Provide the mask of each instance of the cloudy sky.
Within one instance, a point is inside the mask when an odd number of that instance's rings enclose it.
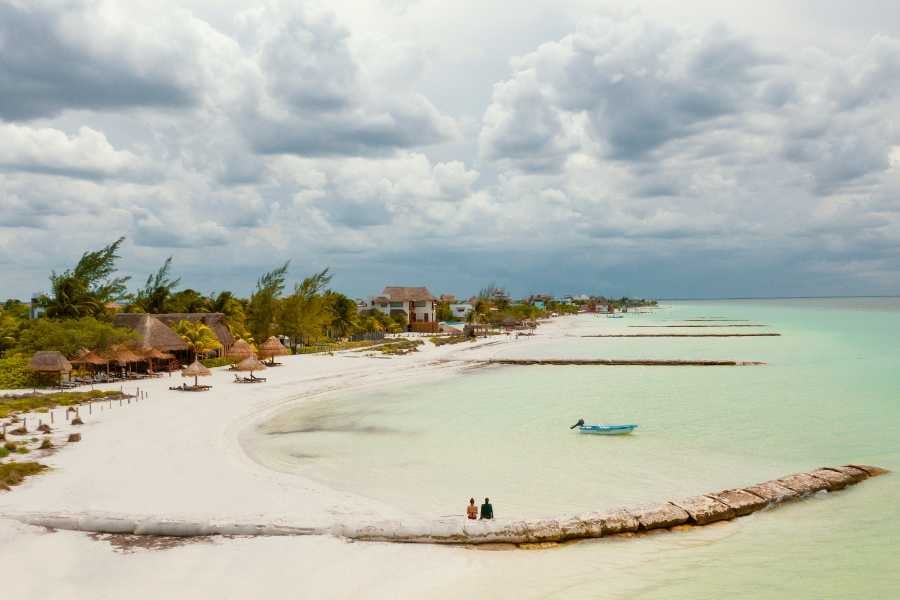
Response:
[[[369,295],[385,285],[427,284],[435,292],[469,293],[494,281],[515,294],[585,292],[671,297],[707,297],[900,293],[900,3],[870,0],[758,0],[532,1],[515,6],[499,1],[376,0],[317,3],[216,0],[0,0],[0,299],[46,289],[48,272],[72,265],[82,253],[125,235],[122,269],[141,280],[172,254],[176,273],[195,289],[249,292],[260,273],[290,258],[294,278],[328,265],[335,272],[334,287],[352,295]]]

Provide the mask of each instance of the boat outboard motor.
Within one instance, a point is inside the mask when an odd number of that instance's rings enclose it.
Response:
[[[582,418],[580,418],[576,423],[570,427],[570,429],[574,429],[577,427],[583,426],[585,423],[584,419]]]

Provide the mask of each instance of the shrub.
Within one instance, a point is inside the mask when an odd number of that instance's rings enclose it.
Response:
[[[47,449],[52,448],[52,444],[51,440],[49,437],[45,438],[44,438],[39,447],[39,449]]]
[[[11,452],[4,446],[5,447],[0,447],[0,458],[4,458],[8,456]]]
[[[29,449],[25,446],[18,446],[15,451],[20,454],[25,454],[29,453]]]
[[[0,464],[0,488],[7,488],[19,484],[28,476],[35,475],[47,469],[47,466],[36,462],[23,462],[15,463],[10,463]]]
[[[9,441],[11,442],[6,442],[3,446],[3,448],[7,450],[8,452],[15,451],[17,446],[17,444],[13,442]]]
[[[213,368],[231,365],[233,361],[226,357],[219,357],[217,358],[211,358],[203,359],[199,362],[208,368]]]
[[[0,419],[14,412],[28,412],[60,406],[70,406],[79,404],[87,401],[104,398],[118,398],[122,394],[117,391],[107,391],[94,390],[85,392],[60,392],[44,394],[29,394],[17,396],[0,396]],[[17,423],[17,418],[12,420]]]
[[[19,389],[32,388],[40,383],[39,379],[33,372],[28,369],[29,358],[22,354],[15,354],[4,358],[0,358],[0,389]]]

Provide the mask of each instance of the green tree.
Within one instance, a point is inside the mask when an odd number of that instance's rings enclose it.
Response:
[[[237,339],[242,338],[249,342],[253,342],[253,337],[246,327],[246,317],[244,301],[239,300],[231,291],[224,291],[212,295],[210,306],[210,311],[223,314],[226,325],[233,336]]]
[[[329,314],[330,321],[328,325],[332,336],[340,338],[350,337],[357,328],[358,318],[356,302],[344,295],[340,293],[330,291],[325,294],[324,301],[326,309]]]
[[[182,320],[177,323],[173,329],[185,342],[189,346],[192,351],[194,359],[204,356],[208,353],[221,347],[221,344],[211,329],[203,323]]]
[[[74,269],[68,269],[61,274],[51,273],[51,294],[41,298],[40,303],[46,310],[48,318],[77,318],[87,316],[101,316],[106,314],[106,303],[124,298],[128,277],[113,277],[119,256],[118,251],[125,238],[122,237],[100,250],[84,253]]]
[[[253,338],[258,341],[263,341],[272,335],[278,309],[278,301],[284,289],[286,275],[289,265],[289,260],[280,267],[262,275],[257,282],[257,287],[250,299],[247,312],[247,326]]]
[[[178,313],[206,313],[211,312],[213,301],[199,292],[189,288],[175,293],[170,296],[165,304],[165,312]]]
[[[406,331],[408,324],[408,320],[405,312],[397,310],[390,315],[391,319],[387,330],[392,333],[400,333]]]
[[[450,303],[445,301],[438,302],[436,313],[436,319],[439,321],[454,321],[454,316],[450,307]]]
[[[40,350],[56,350],[71,358],[79,349],[86,348],[101,352],[115,345],[133,341],[137,338],[134,333],[127,329],[113,327],[110,323],[98,320],[92,317],[84,317],[80,319],[57,320],[49,319],[39,319],[29,322],[21,333],[17,349],[28,355]]]
[[[167,312],[167,304],[174,289],[180,282],[180,278],[171,279],[169,273],[173,258],[169,256],[157,272],[149,275],[143,288],[138,291],[128,309],[133,311],[157,314]]]
[[[29,317],[28,308],[26,305],[18,301],[8,300],[0,310],[0,354],[13,348],[18,342],[22,329],[27,326]]]
[[[293,293],[281,301],[278,317],[279,330],[289,337],[291,345],[295,349],[298,344],[317,340],[325,336],[325,331],[331,321],[331,314],[327,309],[321,291],[327,286],[331,279],[328,268],[307,277],[295,286]]]

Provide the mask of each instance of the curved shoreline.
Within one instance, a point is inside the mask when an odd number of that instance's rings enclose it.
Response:
[[[554,519],[526,520],[469,521],[463,518],[425,521],[382,521],[369,524],[336,524],[329,526],[317,526],[281,521],[245,521],[222,519],[201,521],[162,517],[89,512],[73,513],[8,512],[0,515],[26,524],[50,528],[94,533],[180,537],[231,536],[283,536],[332,535],[360,541],[457,545],[554,543],[638,533],[682,526],[700,526],[741,517],[822,492],[834,492],[872,477],[888,473],[885,469],[868,465],[848,464],[795,474],[750,486],[666,501],[662,503]]]

